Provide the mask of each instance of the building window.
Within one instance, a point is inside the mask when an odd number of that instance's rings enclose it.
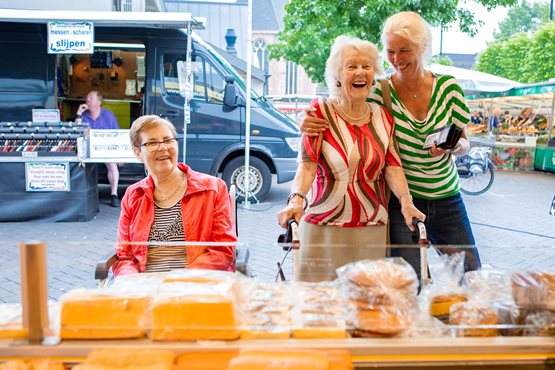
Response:
[[[269,71],[268,53],[265,40],[261,39],[256,39],[254,42],[253,46],[253,50],[256,55],[258,59],[259,67],[261,69],[266,73]]]
[[[287,61],[286,66],[286,81],[285,94],[296,94],[297,92],[297,71],[298,67],[295,63]]]

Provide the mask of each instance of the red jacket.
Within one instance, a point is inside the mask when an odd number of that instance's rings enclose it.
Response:
[[[194,171],[182,163],[178,163],[178,168],[187,174],[187,190],[181,201],[182,215],[184,231],[187,241],[236,242],[237,238],[232,222],[231,204],[225,183],[221,179]],[[152,177],[148,177],[129,187],[122,199],[118,231],[118,245],[116,250],[119,261],[112,267],[115,275],[141,272],[145,272],[148,251],[147,244],[128,244],[124,242],[147,242],[154,218],[154,183]],[[189,263],[187,268],[198,268],[233,271],[234,247],[215,247],[193,246],[186,248]]]

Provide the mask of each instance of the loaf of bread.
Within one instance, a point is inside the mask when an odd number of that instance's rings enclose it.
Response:
[[[312,282],[303,282],[294,285],[293,289],[296,297],[296,302],[293,309],[293,319],[294,327],[292,333],[293,338],[321,338],[338,339],[346,337],[346,328],[344,304],[336,283],[328,282],[310,283]]]
[[[409,323],[408,320],[408,314],[404,311],[389,307],[384,306],[379,309],[369,310],[357,310],[352,324],[352,332],[353,336],[369,337],[370,336],[391,336],[396,335],[407,329]]]
[[[522,272],[520,273],[513,273],[511,276],[511,281],[513,297],[517,305],[532,308],[543,308],[555,311],[555,275],[542,272]]]
[[[413,268],[407,263],[400,259],[390,258],[375,260],[366,260],[353,263],[344,266],[338,269],[338,273],[342,279],[346,284],[352,284],[359,287],[364,287],[367,291],[371,292],[376,288],[381,288],[377,291],[381,294],[388,290],[395,291],[410,299],[416,296],[418,286],[418,282],[416,274]]]
[[[290,337],[291,323],[291,313],[293,305],[291,294],[287,286],[272,284],[252,279],[245,280],[247,281],[241,281],[240,297],[239,304],[239,319],[241,331],[240,336],[241,339],[286,339]]]
[[[450,309],[450,319],[449,324],[454,325],[469,326],[469,328],[462,328],[457,332],[458,336],[475,337],[484,337],[497,336],[498,332],[497,328],[488,326],[494,326],[498,324],[498,315],[496,310],[492,305],[487,305],[472,301],[473,302],[462,302],[452,305]],[[480,328],[479,326],[487,326],[483,328]]]

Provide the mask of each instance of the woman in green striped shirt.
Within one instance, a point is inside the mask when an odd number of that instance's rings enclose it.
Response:
[[[396,137],[399,147],[402,164],[412,197],[417,208],[425,214],[429,241],[435,245],[453,246],[442,250],[447,253],[462,251],[461,246],[465,246],[465,271],[474,270],[482,266],[464,204],[459,191],[459,179],[452,155],[464,155],[469,149],[469,143],[464,132],[456,147],[450,151],[434,146],[428,149],[423,148],[426,136],[434,130],[453,123],[464,130],[470,119],[470,113],[464,99],[464,94],[453,77],[436,75],[424,69],[424,62],[431,54],[431,32],[428,23],[415,12],[400,12],[385,21],[382,39],[386,56],[394,71],[387,79],[384,85],[377,83],[371,93],[369,100],[384,105],[382,86],[390,90],[391,108],[395,123]],[[411,232],[407,229],[401,214],[398,200],[393,196],[389,206],[391,244],[414,244]],[[419,250],[415,248],[392,249],[392,255],[404,257],[420,275],[420,261]],[[303,134],[312,135],[324,130],[323,122],[308,117],[302,125]]]

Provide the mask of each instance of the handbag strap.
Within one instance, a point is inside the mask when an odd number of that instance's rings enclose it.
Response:
[[[388,79],[384,78],[384,79],[380,80],[382,95],[382,97],[384,105],[387,109],[391,116],[393,116],[393,112],[391,99],[391,95],[389,83]]]

